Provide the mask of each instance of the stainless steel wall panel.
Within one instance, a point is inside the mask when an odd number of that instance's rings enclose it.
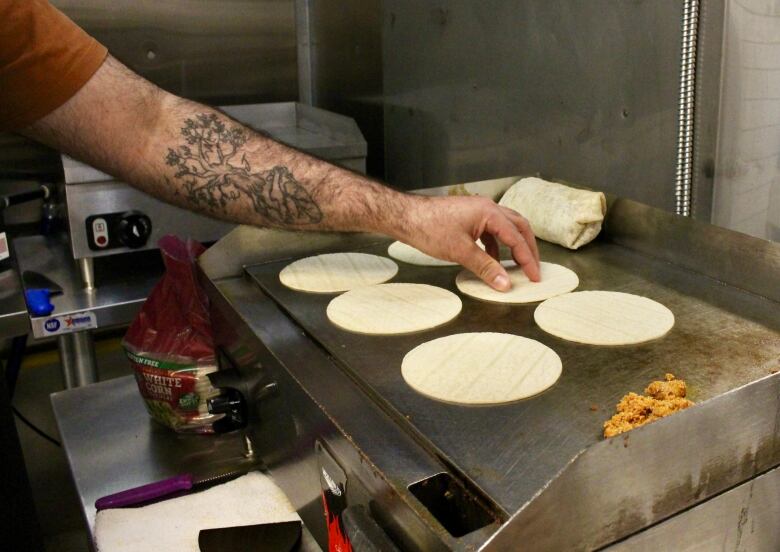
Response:
[[[171,92],[190,98],[215,103],[245,103],[296,100],[298,92],[296,55],[295,14],[293,0],[157,0],[153,2],[140,2],[133,0],[53,0],[54,4],[81,26],[108,47],[112,54],[143,76]]]
[[[780,241],[780,4],[763,0],[726,0],[726,27],[724,32],[722,93],[720,104],[719,134],[712,219],[713,223],[758,237]]]
[[[562,0],[416,2],[388,0],[383,3],[383,67],[385,102],[386,175],[390,181],[410,189],[515,174],[535,174],[589,185],[665,209],[673,208],[677,102],[679,77],[681,0],[571,2]]]
[[[368,173],[382,178],[384,172],[383,162],[384,154],[382,79],[382,17],[381,0],[296,0],[299,25],[308,25],[309,33],[306,37],[299,28],[299,51],[303,50],[300,61],[309,65],[300,68],[303,79],[309,78],[309,82],[301,82],[301,98],[309,96],[313,105],[349,116],[355,119],[364,135],[369,147],[367,159]]]
[[[716,154],[721,93],[722,59],[724,28],[724,10],[725,0],[701,0],[699,11],[699,27],[694,122],[694,144],[692,175],[692,200],[691,213],[693,217],[708,222],[711,218],[715,178]]]

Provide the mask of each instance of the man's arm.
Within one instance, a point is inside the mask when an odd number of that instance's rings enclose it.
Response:
[[[164,201],[223,220],[253,225],[302,230],[368,231],[382,233],[410,244],[431,255],[463,264],[497,289],[509,289],[507,274],[497,261],[497,240],[511,248],[514,257],[533,281],[539,278],[538,251],[528,222],[517,213],[483,198],[427,198],[398,192],[365,177],[307,155],[257,133],[211,108],[170,95],[138,76],[110,56],[80,91],[63,105],[21,132],[113,175]],[[482,252],[473,242],[481,237],[489,253]]]

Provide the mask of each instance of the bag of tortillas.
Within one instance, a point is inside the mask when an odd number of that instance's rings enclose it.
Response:
[[[213,339],[210,322],[207,297],[198,283],[195,262],[205,248],[192,240],[185,241],[173,236],[164,236],[158,244],[163,257],[166,271],[149,296],[123,338],[123,346],[132,365],[140,392],[153,419],[179,432],[214,433],[212,423],[223,416],[208,413],[207,400],[219,395],[206,375],[217,370]]]

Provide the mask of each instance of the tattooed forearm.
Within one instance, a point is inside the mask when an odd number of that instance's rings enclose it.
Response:
[[[323,221],[323,214],[317,202],[286,166],[279,165],[267,170],[254,170],[242,149],[248,139],[247,130],[222,119],[213,113],[203,113],[186,119],[181,131],[183,143],[175,149],[169,148],[165,159],[166,165],[177,168],[173,178],[183,186],[183,193],[191,205],[215,214],[228,211],[232,203],[249,199],[254,210],[266,223],[285,226],[314,225]]]
[[[505,269],[474,244],[475,237],[508,245],[531,281],[539,280],[538,254],[529,223],[518,214],[498,206],[486,198],[464,198],[424,197],[395,191],[367,177],[327,163],[253,131],[206,107],[167,93],[137,76],[110,55],[84,86],[62,105],[22,130],[24,134],[59,149],[163,201],[236,223],[297,229],[384,233],[442,259],[460,262],[494,288],[503,291],[511,286]]]

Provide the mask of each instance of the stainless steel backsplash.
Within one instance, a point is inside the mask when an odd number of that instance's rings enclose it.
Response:
[[[402,188],[411,189],[519,174],[533,174],[594,187],[673,211],[683,0],[515,0],[439,0],[158,0],[150,3],[131,0],[53,0],[55,4],[110,48],[113,54],[144,76],[174,93],[215,104],[300,99],[355,118],[369,143],[368,172]],[[718,119],[724,0],[703,0],[700,26],[694,171],[694,216],[710,220]]]
[[[138,73],[172,93],[213,104],[288,101],[297,100],[298,90],[296,56],[295,12],[293,0],[158,0],[147,2],[132,0],[52,0],[54,4],[88,32],[108,47],[111,53]]]

